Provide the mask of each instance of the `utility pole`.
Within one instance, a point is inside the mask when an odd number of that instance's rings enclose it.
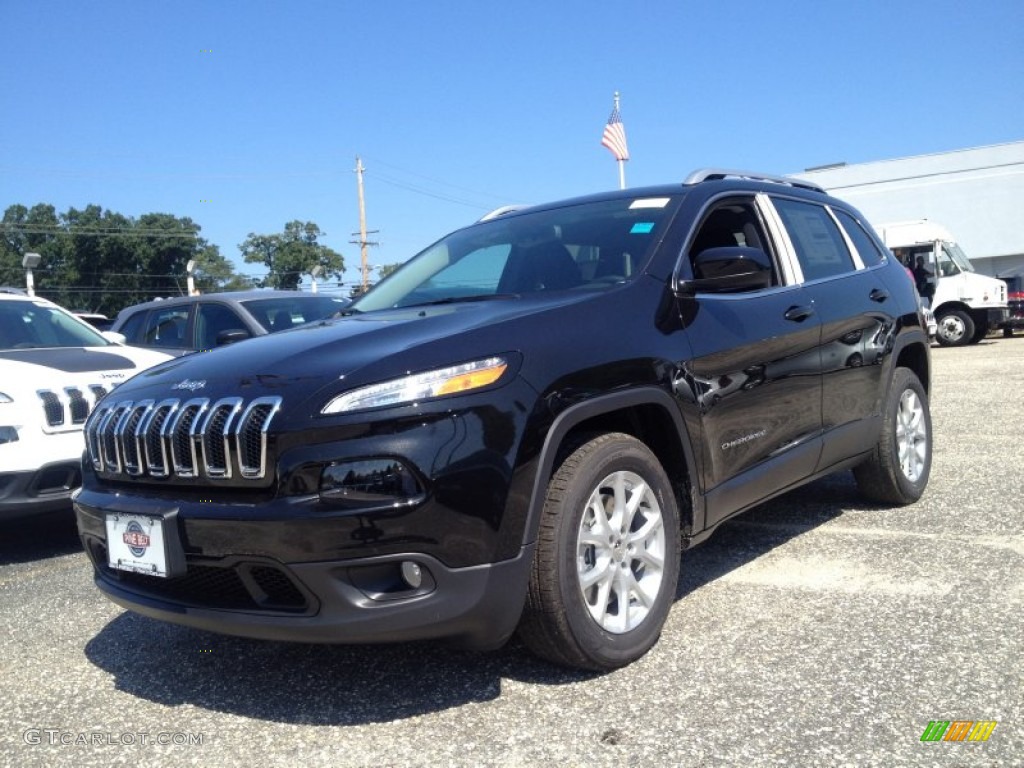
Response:
[[[351,243],[360,245],[361,261],[361,285],[363,292],[367,290],[369,281],[368,246],[375,245],[380,243],[367,240],[367,234],[375,234],[379,230],[367,231],[366,226],[365,204],[363,186],[363,178],[364,168],[358,155],[356,161],[356,167],[354,171],[357,175],[358,198],[359,208],[359,223],[360,229],[358,233],[351,233],[359,236],[359,240],[350,241]]]

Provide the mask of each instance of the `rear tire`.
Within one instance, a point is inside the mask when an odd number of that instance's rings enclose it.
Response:
[[[526,604],[519,628],[520,637],[535,654],[560,665],[604,672],[621,667],[643,656],[658,639],[676,591],[680,556],[678,509],[670,481],[654,454],[642,443],[629,435],[609,432],[585,443],[564,460],[550,481],[543,511]]]
[[[929,478],[932,453],[932,431],[927,395],[917,377],[909,368],[897,367],[894,372],[883,415],[884,421],[879,440],[868,459],[854,469],[854,475],[859,489],[864,496],[878,502],[900,506],[915,502],[921,497]]]

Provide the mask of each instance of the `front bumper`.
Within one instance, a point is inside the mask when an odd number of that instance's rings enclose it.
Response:
[[[325,643],[375,643],[443,638],[460,646],[480,650],[500,647],[514,631],[524,603],[534,545],[523,546],[517,556],[502,562],[454,568],[425,552],[410,551],[367,557],[315,561],[282,559],[270,553],[239,552],[211,558],[191,553],[178,542],[186,569],[178,575],[165,578],[119,571],[108,566],[103,512],[76,501],[80,537],[94,567],[96,586],[117,604],[152,618],[215,632],[268,640]],[[423,580],[414,587],[402,576],[404,563],[416,564]],[[221,529],[230,536],[230,523]]]
[[[71,461],[63,461],[48,463],[34,470],[0,473],[0,521],[14,519],[63,510],[71,511],[70,493],[81,484],[81,465],[78,459]]]

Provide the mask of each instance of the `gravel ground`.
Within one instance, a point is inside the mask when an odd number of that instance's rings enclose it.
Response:
[[[0,764],[14,766],[286,765],[331,766],[1024,766],[1021,611],[1024,587],[1024,340],[1018,336],[960,349],[933,349],[935,454],[929,490],[916,506],[891,510],[863,504],[847,472],[763,505],[722,528],[708,542],[684,555],[678,595],[660,643],[643,660],[601,677],[558,669],[534,659],[516,642],[490,655],[458,652],[434,645],[322,647],[250,641],[166,625],[122,611],[96,591],[69,514],[0,527]],[[931,720],[997,721],[986,742],[920,742]]]

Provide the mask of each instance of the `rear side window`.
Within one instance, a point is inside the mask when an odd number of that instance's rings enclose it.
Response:
[[[857,220],[847,212],[840,209],[832,209],[856,249],[863,263],[867,267],[875,266],[882,261],[883,255],[878,246]]]
[[[188,318],[188,306],[182,307],[169,307],[152,310],[148,313],[141,343],[144,345],[171,348],[179,348],[185,346],[185,340]]]
[[[854,264],[841,233],[826,209],[821,205],[783,198],[773,198],[773,202],[789,234],[806,281],[828,278],[853,271]]]

